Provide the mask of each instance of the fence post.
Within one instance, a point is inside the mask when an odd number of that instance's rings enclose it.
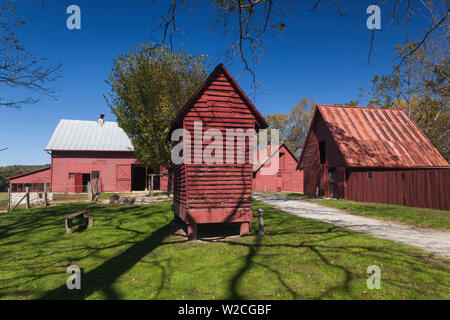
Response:
[[[29,191],[29,187],[26,187],[26,209],[29,209],[30,207],[30,202]]]
[[[48,196],[47,191],[48,193],[48,188],[47,183],[44,183],[44,202],[45,206],[48,206]]]
[[[7,205],[7,211],[10,212],[11,210],[11,192],[10,188],[8,188],[8,192]]]
[[[264,227],[263,214],[263,210],[264,209],[260,208],[258,210],[258,223],[259,231],[259,235],[264,235]]]
[[[151,175],[151,180],[150,184],[151,196],[153,199],[153,187],[154,177],[155,176]]]

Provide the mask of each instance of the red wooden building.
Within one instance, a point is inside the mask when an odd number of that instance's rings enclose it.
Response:
[[[126,192],[144,190],[148,187],[148,177],[149,171],[135,159],[131,142],[123,130],[114,122],[105,122],[102,115],[97,121],[67,120],[61,120],[55,130],[46,148],[51,155],[51,166],[47,169],[28,173],[12,178],[10,182],[12,192],[19,192],[21,187],[25,184],[41,184],[46,183],[50,184],[50,192],[77,193],[85,192],[87,183],[94,179],[98,179],[99,192]],[[154,180],[154,190],[165,190],[167,186],[167,177]]]
[[[277,146],[274,150],[270,150],[265,152],[268,156],[266,160],[260,162],[256,167],[253,174],[253,190],[256,191],[289,192],[298,192],[303,193],[303,172],[297,169],[298,162],[295,156],[283,142]],[[273,174],[264,174],[264,168],[269,168],[273,165],[272,162],[274,158],[278,158],[278,171]]]
[[[236,160],[233,164],[204,163],[194,163],[194,151],[191,156],[191,164],[184,163],[177,166],[174,175],[174,195],[173,210],[187,225],[189,239],[195,238],[197,233],[197,224],[231,222],[240,224],[240,231],[241,235],[249,233],[249,224],[252,218],[252,210],[251,206],[253,165],[250,160],[250,144],[254,143],[254,133],[245,140],[245,153],[238,156],[235,138],[231,147],[234,159],[240,156],[245,158],[245,164],[238,164]],[[217,129],[225,138],[227,129],[257,130],[261,128],[268,128],[265,120],[229,73],[221,63],[213,71],[193,96],[182,109],[172,123],[170,132],[180,127],[184,129],[194,138],[194,121],[202,121],[202,136],[207,129]],[[203,144],[194,147],[193,150],[202,153],[209,142],[203,141]],[[192,142],[185,135],[183,139],[184,149]],[[226,151],[224,146],[222,151],[224,156]]]
[[[304,193],[312,195],[316,194],[358,201],[385,203],[450,210],[450,166],[419,128],[407,115],[403,110],[372,108],[317,105],[299,161],[298,168],[304,171]]]
[[[10,188],[11,192],[25,192],[27,186],[30,192],[41,192],[45,190],[45,183],[47,186],[48,190],[50,190],[51,178],[51,168],[50,166],[44,167],[40,169],[14,176],[9,178],[10,184]]]

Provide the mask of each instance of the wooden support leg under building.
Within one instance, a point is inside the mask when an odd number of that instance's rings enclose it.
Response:
[[[189,240],[196,240],[197,238],[197,225],[194,223],[192,223],[187,225],[187,235]]]
[[[240,236],[248,235],[250,232],[250,223],[248,222],[244,222],[240,224]]]

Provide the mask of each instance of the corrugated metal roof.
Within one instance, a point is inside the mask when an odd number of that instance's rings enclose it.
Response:
[[[326,122],[349,167],[399,167],[403,168],[414,167],[448,167],[448,163],[419,128],[407,115],[403,110],[360,107],[317,105],[318,109]]]
[[[133,151],[132,143],[124,131],[120,128],[116,122],[109,122],[105,121],[102,126],[95,121],[73,120],[68,120],[62,119],[59,123],[54,132],[45,150],[65,150],[100,151]]]

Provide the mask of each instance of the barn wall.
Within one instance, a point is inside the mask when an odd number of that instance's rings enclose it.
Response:
[[[41,183],[45,183],[50,184],[51,180],[51,171],[49,167],[48,169],[41,171],[33,173],[28,174],[24,176],[16,178],[10,180],[10,190],[12,190],[12,184],[26,184]]]
[[[225,164],[226,151],[225,138],[227,129],[241,129],[246,130],[255,128],[255,117],[224,75],[220,74],[210,82],[197,101],[195,101],[183,119],[183,126],[190,134],[194,140],[194,121],[202,121],[202,135],[209,129],[218,129],[224,137],[224,147],[212,155],[223,155],[223,164],[218,163],[206,164],[205,160],[212,159],[202,159],[202,164],[194,164],[194,149],[202,153],[211,142],[203,140],[203,145],[195,146],[192,150],[191,164],[185,164],[186,194],[184,198],[182,189],[184,185],[177,186],[180,199],[174,201],[175,210],[181,210],[185,206],[189,216],[185,219],[191,218],[196,223],[234,222],[251,221],[252,178],[253,172],[253,166],[249,162],[249,143],[253,143],[254,137],[246,138],[245,149],[245,164],[236,164],[238,156],[235,143],[234,148],[235,165]],[[178,173],[177,181],[182,181],[182,175]],[[190,143],[187,138],[185,143]]]
[[[324,195],[329,196],[329,191],[327,186],[328,178],[328,168],[335,167],[338,171],[338,189],[342,198],[344,194],[344,184],[342,172],[343,167],[345,167],[345,161],[337,145],[333,139],[329,130],[322,116],[318,111],[312,125],[303,154],[301,169],[303,170],[303,177],[304,193],[310,195],[316,195],[316,187],[319,187],[319,195]],[[320,164],[319,145],[320,141],[325,141],[326,149],[326,164]]]
[[[262,168],[257,171],[253,180],[253,191],[268,191],[275,192],[279,191],[286,192],[298,192],[303,193],[303,172],[296,169],[297,165],[297,161],[283,145],[280,149],[279,153],[279,168],[278,173],[270,175],[262,175]],[[271,160],[262,167],[271,167]],[[276,157],[277,153],[273,156]]]
[[[131,152],[109,152],[93,151],[89,152],[77,151],[52,151],[52,192],[76,192],[75,185],[81,183],[74,178],[69,178],[69,173],[90,173],[93,171],[100,171],[100,177],[99,190],[102,192],[125,192],[131,190],[131,164],[137,164]]]
[[[368,202],[384,203],[437,209],[444,210],[450,210],[450,199],[449,195],[450,185],[450,169],[429,169],[427,170],[366,171],[358,171],[350,173],[347,181],[348,189],[346,197],[349,200]],[[369,171],[371,175],[369,179]]]
[[[185,165],[177,165],[174,170],[173,177],[173,205],[174,213],[179,216],[182,220],[186,221],[186,211],[187,207],[186,192],[186,170]]]

